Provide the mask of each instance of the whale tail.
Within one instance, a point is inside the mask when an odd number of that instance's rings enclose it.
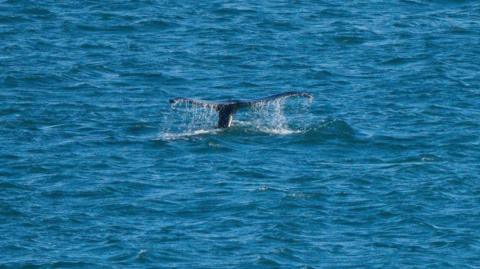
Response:
[[[238,109],[251,107],[258,104],[262,103],[271,102],[280,99],[290,97],[305,97],[311,99],[314,97],[310,94],[305,92],[295,92],[286,92],[262,98],[250,100],[236,100],[217,102],[198,100],[187,98],[175,98],[168,101],[173,105],[180,103],[185,103],[194,105],[209,109],[213,109],[217,111],[219,116],[217,126],[217,128],[226,128],[231,126],[234,114]]]

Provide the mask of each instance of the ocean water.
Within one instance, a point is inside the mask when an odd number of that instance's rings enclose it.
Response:
[[[467,0],[237,1],[42,1],[1,0],[0,9],[0,268],[437,268],[480,268],[480,2]],[[257,98],[292,90],[311,92],[314,100],[290,99],[237,113],[231,129],[215,130],[216,113],[195,107],[171,107],[167,100],[179,96],[210,100]]]

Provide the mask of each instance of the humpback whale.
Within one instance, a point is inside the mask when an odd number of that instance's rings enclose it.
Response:
[[[310,99],[314,98],[310,93],[302,92],[290,91],[262,98],[249,100],[231,100],[216,102],[208,101],[177,97],[168,101],[173,105],[180,103],[185,103],[199,106],[204,108],[213,109],[218,112],[219,117],[218,120],[217,128],[226,128],[231,126],[234,113],[240,109],[247,108],[251,107],[257,104],[269,102],[284,98],[291,97],[305,97]]]

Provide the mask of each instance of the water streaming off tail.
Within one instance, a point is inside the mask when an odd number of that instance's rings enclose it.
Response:
[[[175,139],[212,132],[214,132],[218,119],[218,112],[211,108],[206,108],[198,105],[181,102],[171,106],[172,109],[165,115],[165,125],[160,135],[160,138],[165,139]]]
[[[284,102],[285,104],[285,99],[281,98],[273,101],[265,102],[261,102],[254,105],[252,109],[254,120],[255,127],[259,128],[259,129],[279,131],[282,130],[288,130],[287,120],[283,112]]]
[[[304,115],[307,108],[311,105],[311,100],[306,101],[303,98],[299,100],[286,103],[287,98],[280,98],[275,100],[265,102],[261,102],[254,105],[251,110],[252,112],[253,123],[256,129],[266,132],[276,134],[288,134],[301,132],[304,127],[305,121]]]
[[[234,115],[233,127],[237,126],[251,130],[274,134],[287,134],[298,133],[304,131],[306,120],[311,100],[302,98],[297,99],[285,98],[279,98],[277,99],[257,103],[247,109],[238,111]],[[218,112],[213,108],[184,102],[180,102],[173,105],[171,110],[167,114],[165,121],[166,125],[161,135],[161,139],[173,139],[214,132],[221,130],[216,128],[218,120]]]

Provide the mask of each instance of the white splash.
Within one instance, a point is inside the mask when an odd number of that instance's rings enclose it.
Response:
[[[159,134],[155,140],[163,140],[167,141],[172,140],[187,139],[191,137],[199,136],[209,134],[215,134],[221,131],[221,129],[209,129],[207,130],[202,129],[198,130],[190,131],[177,133],[171,132],[163,132]]]

